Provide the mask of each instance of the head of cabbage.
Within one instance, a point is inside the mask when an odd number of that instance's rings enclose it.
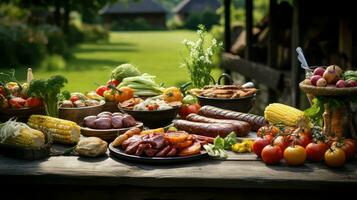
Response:
[[[112,76],[115,80],[122,81],[123,79],[127,77],[140,76],[141,74],[141,73],[136,67],[131,64],[126,63],[128,64],[123,64],[116,67],[112,72]]]

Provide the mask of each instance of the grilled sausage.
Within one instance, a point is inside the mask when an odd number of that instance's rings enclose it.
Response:
[[[225,123],[211,123],[193,122],[185,120],[174,120],[174,126],[180,130],[183,130],[189,133],[193,134],[202,135],[210,137],[215,137],[218,135],[222,136],[220,137],[224,137],[226,136],[230,133],[235,131],[235,127],[233,125]]]
[[[201,115],[208,117],[220,119],[230,119],[244,121],[249,123],[254,131],[256,131],[261,127],[267,124],[268,123],[264,117],[251,114],[244,113],[233,111],[223,109],[211,106],[204,106],[200,108],[199,113]]]
[[[247,122],[235,120],[223,119],[218,119],[210,118],[202,116],[195,114],[192,113],[186,117],[187,120],[195,122],[214,123],[224,123],[233,125],[235,128],[235,134],[236,132],[237,136],[242,137],[247,136],[250,131],[251,131],[251,127],[249,123]]]

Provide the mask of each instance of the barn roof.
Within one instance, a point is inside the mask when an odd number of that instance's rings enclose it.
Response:
[[[188,13],[200,11],[204,10],[209,9],[213,11],[217,10],[221,5],[220,1],[216,0],[184,0],[174,8],[174,12],[177,13]]]
[[[167,11],[161,5],[157,3],[152,0],[141,0],[137,1],[131,0],[127,0],[127,2],[123,1],[119,1],[113,4],[104,6],[99,12],[101,14],[118,14],[123,13],[127,14],[132,13],[132,14],[145,13],[166,13]]]

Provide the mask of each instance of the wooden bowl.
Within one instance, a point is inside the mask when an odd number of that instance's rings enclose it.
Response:
[[[81,134],[84,136],[88,137],[92,137],[92,136],[100,138],[108,142],[110,142],[114,140],[117,136],[124,133],[128,130],[135,127],[142,129],[143,127],[143,123],[137,121],[137,123],[135,126],[126,128],[116,129],[94,129],[86,127],[81,127]]]
[[[17,118],[17,121],[24,122],[26,123],[27,122],[29,117],[34,114],[45,114],[45,110],[44,107],[36,107],[32,108],[28,108],[10,109],[0,110],[0,121],[6,121],[10,119],[11,118]]]
[[[357,95],[357,87],[335,88],[337,87],[318,87],[310,85],[307,85],[302,82],[300,82],[299,86],[301,90],[307,94],[310,94],[316,96],[350,96]]]
[[[126,109],[123,108],[124,112],[125,112],[132,116],[137,120],[143,122],[145,127],[152,128],[157,128],[166,126],[172,123],[172,120],[175,119],[179,111],[180,107],[181,106],[175,106],[170,109],[163,110],[147,111],[138,111]]]
[[[105,102],[104,106],[103,107],[103,111],[108,111],[112,113],[116,112],[120,112],[120,110],[118,108],[118,103],[116,102]]]
[[[197,96],[200,105],[203,106],[208,105],[213,106],[224,109],[240,112],[246,113],[250,111],[252,108],[255,102],[255,96],[257,95],[253,94],[255,95],[239,98],[228,99],[222,98],[213,98],[209,97]]]
[[[82,125],[83,121],[86,116],[95,115],[96,115],[103,111],[104,102],[102,104],[94,106],[79,107],[71,108],[59,108],[59,118],[69,120],[75,122],[79,125]]]

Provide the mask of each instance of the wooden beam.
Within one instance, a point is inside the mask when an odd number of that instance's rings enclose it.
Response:
[[[277,90],[280,89],[283,78],[283,72],[280,71],[269,67],[265,65],[246,60],[247,59],[241,59],[239,56],[233,55],[229,53],[224,53],[222,56],[222,61],[221,66],[222,68],[231,70],[237,72],[245,77],[253,79],[259,83],[263,84],[269,87],[269,88]]]
[[[231,4],[231,0],[224,0],[224,17],[225,21],[224,26],[224,40],[225,38],[224,44],[225,52],[230,52],[231,44],[231,26],[230,28],[231,22],[230,16],[231,14],[230,10]],[[231,70],[226,69],[225,68],[224,73],[231,75]],[[226,79],[225,78],[225,83],[227,83],[230,81]]]
[[[251,59],[252,45],[252,37],[253,19],[253,0],[245,0],[245,15],[246,15],[245,19],[246,37],[246,41],[245,58],[246,60],[250,60]]]
[[[224,32],[225,30],[224,35],[225,35],[224,40],[224,44],[225,52],[230,52],[231,44],[231,33],[230,22],[231,24],[230,15],[231,14],[230,12],[231,0],[224,0]]]
[[[270,67],[276,67],[277,65],[277,52],[276,33],[276,27],[277,27],[275,15],[277,6],[277,0],[270,0],[269,5],[269,29],[268,48],[268,61],[267,65]],[[268,102],[276,102],[278,96],[276,91],[272,89],[268,89]]]

